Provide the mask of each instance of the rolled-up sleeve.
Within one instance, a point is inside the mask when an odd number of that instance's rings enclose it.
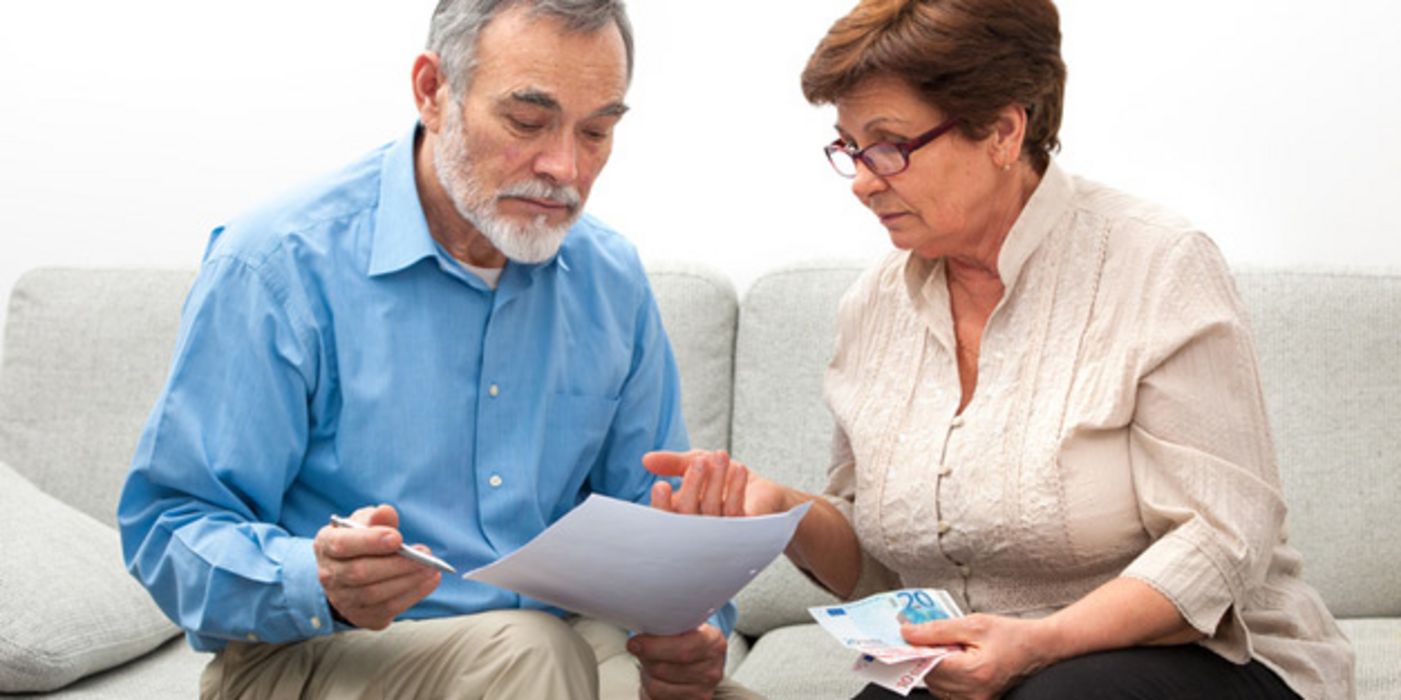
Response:
[[[1226,266],[1216,248],[1202,235],[1192,234],[1178,240],[1163,253],[1148,286],[1137,398],[1129,438],[1132,476],[1142,522],[1154,542],[1126,568],[1124,575],[1146,582],[1172,601],[1188,624],[1211,639],[1206,643],[1223,656],[1242,663],[1250,657],[1245,632],[1238,614],[1248,591],[1261,583],[1281,534],[1285,513],[1254,351],[1245,315]]]

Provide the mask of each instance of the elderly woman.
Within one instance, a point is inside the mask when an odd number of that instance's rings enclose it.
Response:
[[[907,641],[921,645],[962,645],[925,678],[935,697],[1344,698],[1353,695],[1351,648],[1316,593],[1300,579],[1300,557],[1286,542],[1281,494],[1252,342],[1227,266],[1210,240],[1180,218],[1124,194],[1066,174],[1054,163],[1065,76],[1056,8],[1047,0],[865,0],[832,28],[807,65],[802,86],[811,103],[836,105],[838,138],[826,149],[832,164],[887,230],[896,250],[861,277],[842,300],[824,394],[837,425],[828,489],[819,497],[774,484],[720,453],[650,454],[645,464],[660,475],[685,475],[679,491],[659,481],[652,496],[659,508],[724,515],[771,513],[815,501],[786,554],[815,580],[844,599],[911,585],[947,589],[974,615],[904,628]]]

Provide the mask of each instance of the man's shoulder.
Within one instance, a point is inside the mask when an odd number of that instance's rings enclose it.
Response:
[[[385,146],[374,150],[349,164],[248,209],[214,230],[209,245],[208,255],[233,257],[258,266],[276,252],[291,247],[325,250],[345,241],[335,240],[373,213],[378,204]]]
[[[561,247],[560,254],[565,267],[593,277],[600,277],[616,283],[645,283],[645,269],[635,246],[617,231],[590,215],[584,214],[573,226]]]

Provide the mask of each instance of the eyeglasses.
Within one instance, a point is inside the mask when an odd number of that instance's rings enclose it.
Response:
[[[908,168],[910,154],[938,138],[958,124],[962,118],[954,117],[913,139],[901,142],[877,142],[857,151],[839,139],[823,148],[828,160],[839,175],[853,179],[857,173],[857,161],[864,163],[872,173],[884,177],[899,174]]]

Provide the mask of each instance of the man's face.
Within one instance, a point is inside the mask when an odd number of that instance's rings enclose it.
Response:
[[[544,261],[555,254],[568,229],[579,216],[594,181],[611,154],[613,130],[623,113],[628,79],[626,50],[619,30],[612,24],[594,33],[568,33],[560,21],[547,16],[531,17],[520,7],[497,16],[478,36],[477,64],[460,107],[447,95],[433,151],[435,171],[459,213],[511,260],[528,263]]]

